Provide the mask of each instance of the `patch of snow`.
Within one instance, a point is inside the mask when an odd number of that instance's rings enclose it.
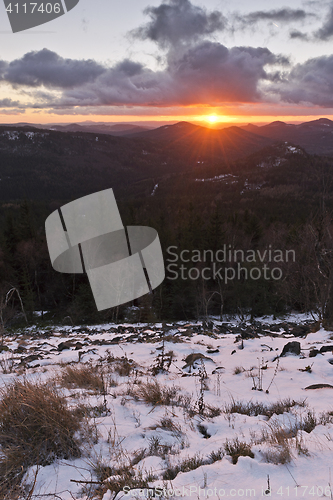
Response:
[[[158,183],[156,184],[155,185],[151,194],[151,196],[154,196],[158,187]]]

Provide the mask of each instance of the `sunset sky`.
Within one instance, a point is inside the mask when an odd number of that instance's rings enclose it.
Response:
[[[277,119],[290,122],[305,121],[323,116],[333,119],[333,2],[324,0],[293,0],[286,2],[279,0],[221,0],[80,0],[78,6],[64,16],[37,28],[13,34],[2,0],[0,9],[0,123],[30,122],[35,123],[76,122],[88,120],[118,122],[163,122],[184,120],[221,123],[269,122]]]

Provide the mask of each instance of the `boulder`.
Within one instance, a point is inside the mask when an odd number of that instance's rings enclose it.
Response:
[[[290,333],[296,337],[301,337],[306,336],[309,332],[310,334],[310,327],[307,325],[299,325],[297,326],[296,326],[290,330]]]
[[[318,349],[314,348],[312,348],[309,353],[309,356],[310,358],[315,357],[319,354],[320,354],[320,351]]]
[[[58,346],[57,348],[59,352],[60,352],[67,349],[71,349],[72,345],[72,343],[70,342],[61,342]]]
[[[317,384],[315,384],[305,387],[305,390],[321,389],[324,388],[332,388],[333,390],[333,386],[329,384],[321,383]]]
[[[289,342],[284,346],[281,354],[280,357],[283,357],[289,354],[299,355],[301,350],[300,342],[294,341],[290,342]]]
[[[327,352],[333,352],[333,345],[325,345],[327,346],[323,346],[320,348],[320,352],[322,353]]]

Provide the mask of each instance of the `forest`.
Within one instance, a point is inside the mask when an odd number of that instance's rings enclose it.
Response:
[[[0,249],[0,320],[3,327],[37,320],[34,311],[40,311],[39,319],[76,324],[110,321],[156,321],[203,318],[212,315],[232,314],[244,318],[271,314],[278,315],[290,310],[312,313],[333,325],[333,273],[332,208],[333,158],[311,155],[300,147],[284,142],[255,147],[253,153],[237,158],[219,154],[215,148],[186,151],[186,141],[175,141],[171,149],[160,140],[115,137],[90,134],[14,130],[0,133],[0,218],[1,222]],[[52,269],[45,238],[45,220],[52,211],[77,198],[109,187],[113,188],[124,225],[147,225],[157,230],[164,254],[166,277],[162,285],[146,296],[113,309],[97,312],[86,275],[60,274]]]

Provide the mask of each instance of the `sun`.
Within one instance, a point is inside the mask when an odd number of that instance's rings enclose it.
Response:
[[[212,124],[216,123],[218,121],[218,117],[215,115],[211,115],[207,117],[207,121]]]

